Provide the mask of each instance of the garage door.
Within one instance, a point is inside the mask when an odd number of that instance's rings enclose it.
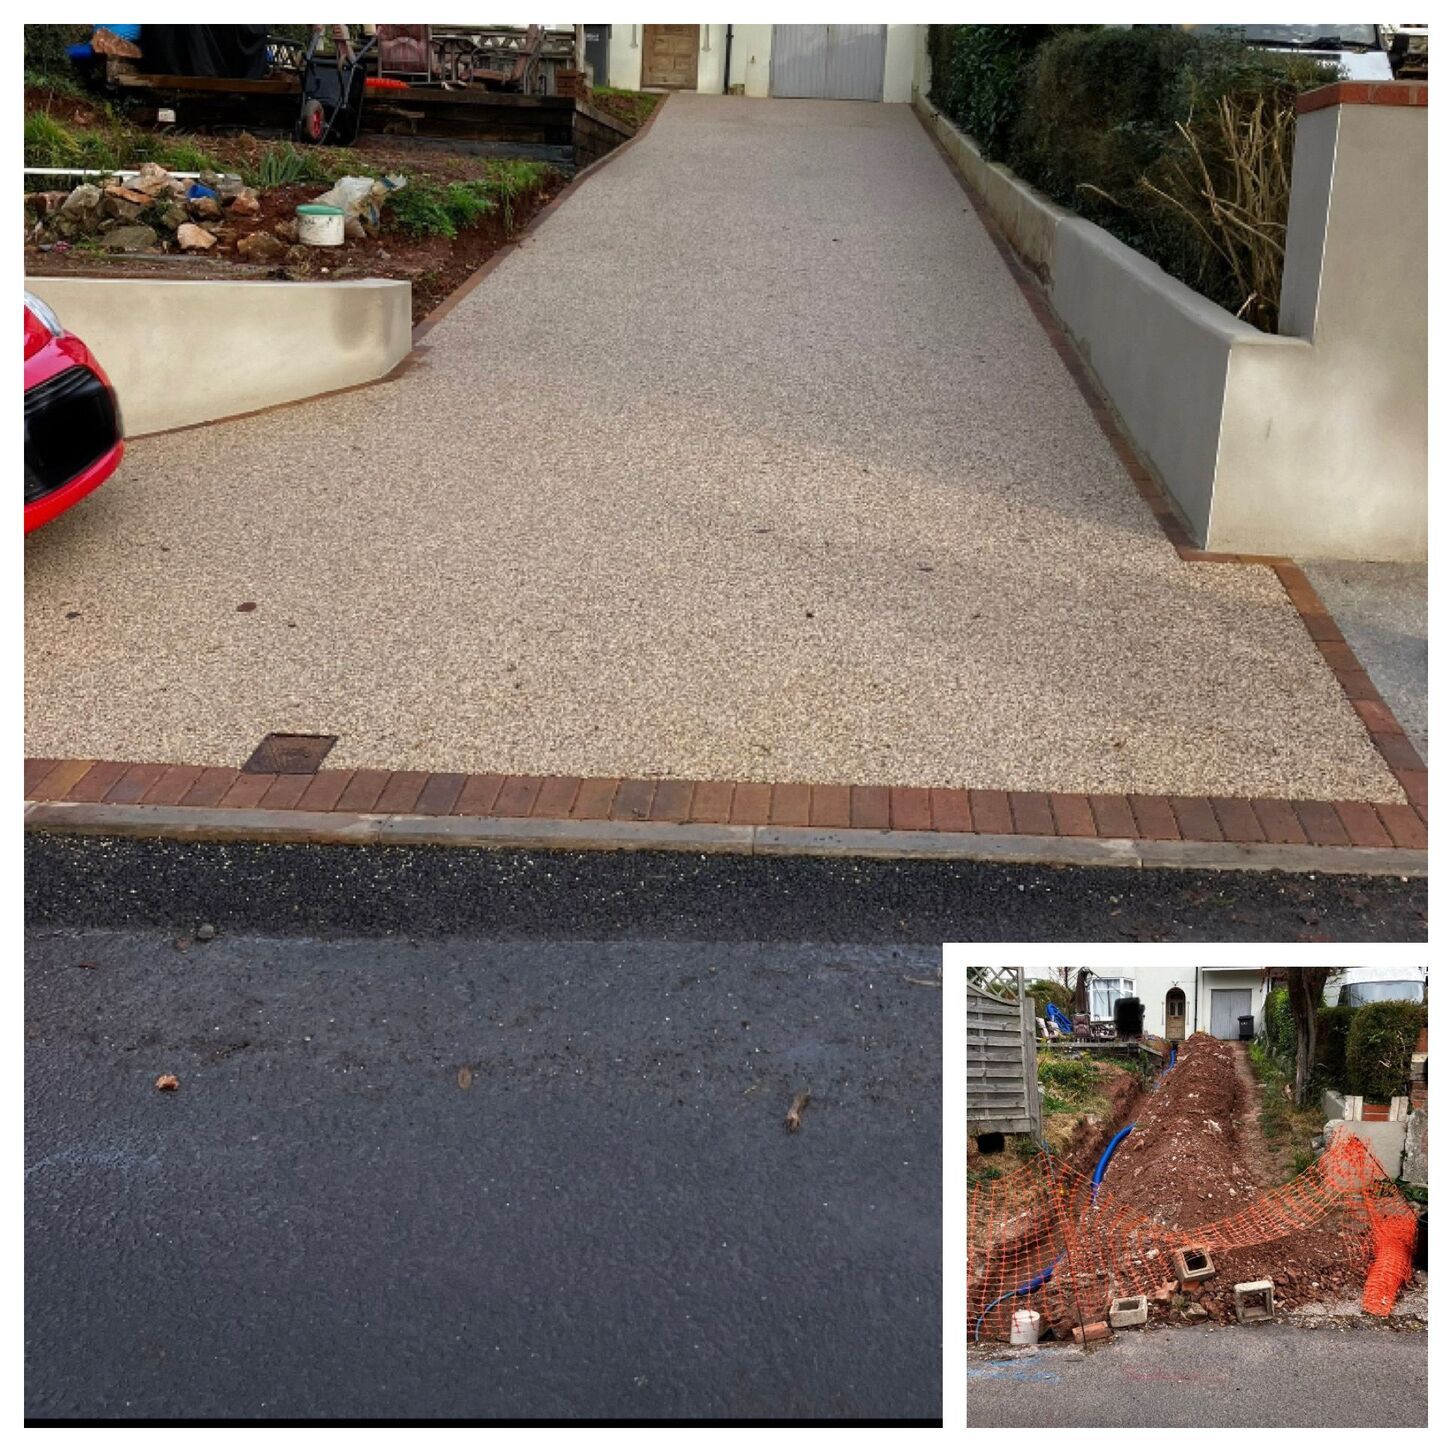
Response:
[[[1238,1017],[1252,1013],[1252,994],[1250,989],[1233,990],[1211,989],[1211,1020],[1210,1031],[1213,1036],[1223,1039],[1235,1039],[1239,1037]]]
[[[771,58],[771,94],[778,97],[871,100],[882,99],[887,26],[859,25],[774,25]]]

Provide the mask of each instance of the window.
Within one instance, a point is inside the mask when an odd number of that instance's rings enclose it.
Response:
[[[1134,995],[1134,979],[1126,977],[1108,977],[1096,976],[1090,984],[1090,1016],[1096,1020],[1113,1019],[1115,1000]]]

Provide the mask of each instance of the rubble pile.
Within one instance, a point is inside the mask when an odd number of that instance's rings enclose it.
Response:
[[[299,243],[296,223],[289,216],[266,226],[262,197],[239,176],[205,171],[194,178],[176,176],[154,162],[142,163],[136,175],[83,183],[67,191],[44,191],[27,194],[27,241],[44,251],[66,251],[79,245],[117,254],[233,254],[244,261],[278,267],[289,272],[307,273],[312,267],[313,250]]]

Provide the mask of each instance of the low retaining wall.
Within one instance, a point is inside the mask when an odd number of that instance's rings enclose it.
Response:
[[[919,94],[913,105],[1024,261],[1044,282],[1050,302],[1200,545],[1215,551],[1410,562],[1426,559],[1426,89],[1328,87],[1302,98],[1284,288],[1283,335],[1265,334],[1204,298],[1097,226],[1053,204],[1003,166],[986,161],[976,145]]]
[[[391,372],[411,351],[411,287],[407,282],[375,279],[330,283],[36,277],[24,285],[54,309],[66,327],[83,339],[110,376],[121,403],[128,437],[207,422],[375,380]]]

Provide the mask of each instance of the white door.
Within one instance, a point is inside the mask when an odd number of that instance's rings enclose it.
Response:
[[[1223,1039],[1237,1039],[1239,1035],[1238,1017],[1252,1013],[1252,991],[1248,989],[1211,989],[1211,1018],[1210,1031],[1213,1036]]]

